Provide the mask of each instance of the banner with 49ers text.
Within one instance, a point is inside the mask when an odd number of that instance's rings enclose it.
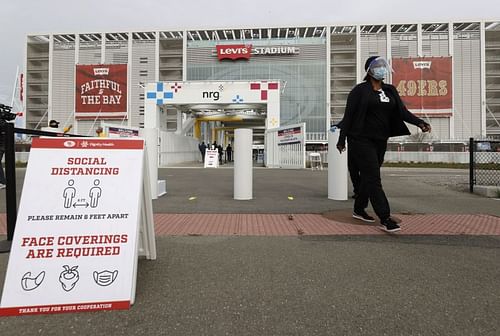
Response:
[[[76,65],[75,102],[75,117],[78,119],[84,119],[88,118],[95,119],[123,119],[127,117],[127,64],[100,64],[98,65]]]
[[[451,116],[452,110],[452,61],[451,57],[420,57],[416,58],[392,58],[392,66],[394,70],[392,83],[397,88],[400,95],[407,108],[415,114],[419,114],[443,116]]]

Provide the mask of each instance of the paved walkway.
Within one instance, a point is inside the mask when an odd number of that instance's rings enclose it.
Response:
[[[349,218],[350,214],[345,211],[327,213],[326,216],[311,214],[299,214],[290,216],[285,214],[158,214],[154,215],[156,234],[160,236],[197,236],[201,235],[220,236],[287,236],[316,235],[382,235],[387,233],[380,230],[377,223],[366,223]],[[489,215],[398,215],[394,216],[401,221],[402,231],[398,234],[411,235],[500,235],[500,218]],[[0,234],[6,234],[5,214],[1,214],[0,219]],[[336,219],[330,219],[326,217],[333,217]]]
[[[376,223],[371,224],[355,220],[342,221],[346,217],[345,212],[333,212],[328,215],[333,216],[335,220],[326,218],[320,215],[310,214],[294,214],[291,221],[289,215],[279,214],[162,214],[155,217],[157,235],[215,235],[262,236],[330,235],[377,235],[386,233],[379,229]],[[500,218],[488,215],[398,215],[394,216],[401,220],[402,230],[400,234],[411,235],[500,235]]]

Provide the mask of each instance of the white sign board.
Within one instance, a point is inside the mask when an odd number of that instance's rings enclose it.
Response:
[[[306,132],[306,123],[301,123],[273,129],[265,131],[266,153],[266,163],[267,167],[276,168],[299,169],[304,169],[306,164],[305,136]]]
[[[104,130],[104,132],[108,138],[126,138],[139,137],[139,128],[133,127],[124,126],[108,124],[103,123],[101,124]]]
[[[293,127],[283,128],[278,129],[277,133],[278,139],[278,146],[289,144],[303,143],[304,141],[304,133],[302,128],[301,125]]]
[[[217,149],[211,150],[207,149],[205,153],[204,168],[218,168],[219,162],[219,153]]]
[[[135,289],[141,200],[143,169],[144,141],[139,139],[61,138],[42,138],[33,140],[22,195],[0,308],[0,315],[21,315],[119,309],[128,309],[135,295]]]

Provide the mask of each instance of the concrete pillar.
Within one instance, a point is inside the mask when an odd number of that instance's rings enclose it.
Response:
[[[146,150],[148,154],[149,173],[151,189],[152,198],[157,199],[159,195],[158,188],[158,166],[159,144],[159,134],[158,129],[146,128],[142,129],[141,128],[139,133],[141,137],[145,139],[146,145]]]
[[[183,127],[183,118],[182,111],[180,109],[176,109],[176,114],[177,128],[176,132],[177,134],[181,134]]]
[[[252,129],[235,129],[234,150],[234,200],[251,200],[253,197],[253,173],[252,150],[253,134]]]
[[[348,200],[348,178],[347,155],[347,150],[340,154],[336,147],[340,132],[339,128],[334,128],[328,132],[328,198],[334,200]]]
[[[199,140],[201,140],[201,121],[197,120],[196,120],[194,124],[194,137],[198,139]]]

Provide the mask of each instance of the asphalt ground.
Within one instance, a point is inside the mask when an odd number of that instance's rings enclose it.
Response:
[[[248,201],[237,201],[233,199],[233,169],[224,167],[220,169],[186,168],[172,168],[160,169],[158,178],[166,180],[168,194],[153,202],[155,213],[322,213],[333,210],[352,209],[352,200],[344,201],[328,200],[328,190],[327,171],[293,170],[254,168],[253,173],[253,199]],[[382,168],[382,182],[392,209],[393,213],[410,213],[473,214],[480,213],[500,216],[500,201],[468,193],[468,170],[455,169]]]
[[[500,304],[499,278],[500,242],[499,237],[434,237],[384,236],[380,237],[336,236],[308,236],[299,238],[283,237],[158,237],[158,259],[154,261],[140,260],[139,265],[136,302],[129,311],[118,311],[0,318],[1,335],[10,335],[493,335],[498,335]],[[5,271],[8,255],[3,253],[0,257],[0,270]]]
[[[401,234],[377,236],[363,235],[275,237],[193,236],[157,236],[158,259],[154,261],[139,260],[136,303],[130,310],[120,311],[0,318],[1,335],[317,335],[497,335],[500,328],[500,236],[407,236]],[[254,169],[254,201],[232,201],[232,169],[169,168],[160,170],[160,177],[166,179],[168,194],[153,202],[155,213],[321,213],[338,209],[350,209],[352,201],[332,201],[327,199],[327,171]],[[465,171],[383,168],[383,183],[394,213],[455,213],[500,215],[500,201],[465,193],[467,176]],[[0,254],[0,275],[5,273],[9,254]],[[19,193],[22,180],[23,170],[18,170]]]
[[[153,201],[154,213],[322,213],[334,210],[352,209],[352,200],[342,201],[328,200],[328,191],[327,170],[294,170],[253,168],[253,200],[239,201],[233,199],[234,180],[232,167],[226,165],[218,169],[203,169],[196,164],[186,167],[164,168],[159,169],[159,179],[166,180],[167,194]],[[382,182],[393,213],[424,214],[487,214],[500,216],[500,200],[468,193],[468,170],[458,169],[443,169],[399,168],[390,167],[382,169]],[[18,203],[21,195],[25,169],[17,168],[16,172]],[[5,212],[5,192],[0,190],[0,212]],[[39,197],[43,197],[42,190]]]

